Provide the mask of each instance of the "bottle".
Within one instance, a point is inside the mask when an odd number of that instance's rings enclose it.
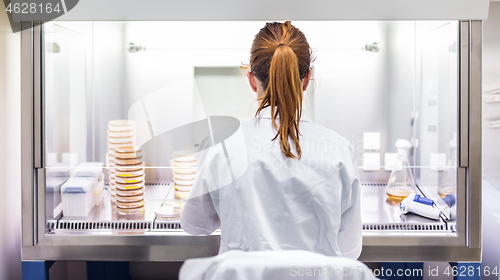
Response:
[[[396,141],[395,145],[398,151],[397,161],[395,163],[387,184],[386,193],[390,199],[395,200],[401,200],[414,193],[416,193],[416,188],[415,183],[410,166],[408,158],[408,152],[411,147],[411,143],[404,139],[400,139]]]
[[[439,181],[438,194],[443,198],[450,194],[456,193],[457,164],[457,160],[456,156],[457,152],[457,134],[453,132],[453,139],[449,142],[450,152],[450,159],[447,165],[442,178],[440,182]]]

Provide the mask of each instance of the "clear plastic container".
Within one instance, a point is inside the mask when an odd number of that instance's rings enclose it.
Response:
[[[57,163],[47,169],[46,173],[47,177],[62,177],[69,178],[72,169],[70,168],[68,164],[62,163]]]
[[[73,172],[73,176],[76,177],[97,177],[99,180],[102,179],[103,173],[103,169],[104,163],[102,162],[82,162],[77,166]]]
[[[94,206],[99,206],[101,203],[103,199],[104,195],[104,182],[103,180],[99,180],[94,191]]]
[[[66,182],[68,178],[66,177],[48,177],[46,181],[46,189],[48,193],[59,193],[61,189],[61,186]]]
[[[94,188],[97,182],[97,178],[93,177],[71,177],[61,186],[63,209],[63,216],[87,216],[90,212],[94,206],[95,202],[94,201],[95,197]]]
[[[448,195],[456,192],[457,168],[458,164],[457,163],[456,153],[457,149],[457,135],[455,132],[452,139],[449,144],[450,150],[450,159],[448,162],[442,178],[439,183],[438,192],[439,195],[444,198]]]

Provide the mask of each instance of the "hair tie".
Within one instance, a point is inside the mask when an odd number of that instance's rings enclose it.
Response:
[[[282,45],[286,45],[284,43],[280,43],[277,47],[281,46]]]

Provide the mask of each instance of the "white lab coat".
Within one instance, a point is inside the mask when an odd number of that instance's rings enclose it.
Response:
[[[303,157],[299,160],[286,158],[282,151],[278,140],[272,141],[276,133],[272,125],[270,108],[265,108],[256,119],[241,124],[237,132],[224,141],[206,150],[199,159],[197,174],[192,190],[185,204],[181,218],[181,226],[187,232],[194,235],[209,235],[220,226],[221,230],[220,253],[232,250],[254,251],[273,250],[304,250],[321,253],[325,255],[358,258],[362,247],[362,232],[359,177],[352,145],[345,139],[333,131],[312,122],[304,111],[299,127],[301,133],[300,142]]]
[[[232,251],[224,253],[214,257],[190,259],[185,261],[181,268],[179,275],[179,280],[284,280],[303,279],[318,280],[322,279],[351,280],[375,280],[377,279],[366,265],[359,261],[348,258],[335,257],[304,251],[264,251],[254,252]]]

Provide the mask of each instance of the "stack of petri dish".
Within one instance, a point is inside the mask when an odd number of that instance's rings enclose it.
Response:
[[[124,146],[115,148],[114,152],[115,162],[115,167],[113,168],[115,177],[115,203],[119,214],[124,215],[144,214],[145,194],[145,164],[143,158],[144,157],[142,149],[137,147]]]
[[[108,139],[108,166],[110,167],[109,172],[109,181],[111,197],[111,202],[116,202],[116,178],[115,167],[116,163],[115,154],[115,149],[121,147],[134,147],[136,139],[136,122],[129,120],[113,120],[108,122],[108,133],[107,131]]]
[[[179,200],[185,201],[193,185],[195,179],[197,166],[197,163],[194,152],[187,150],[182,150],[174,152],[173,157],[173,173],[175,193],[175,198]]]

